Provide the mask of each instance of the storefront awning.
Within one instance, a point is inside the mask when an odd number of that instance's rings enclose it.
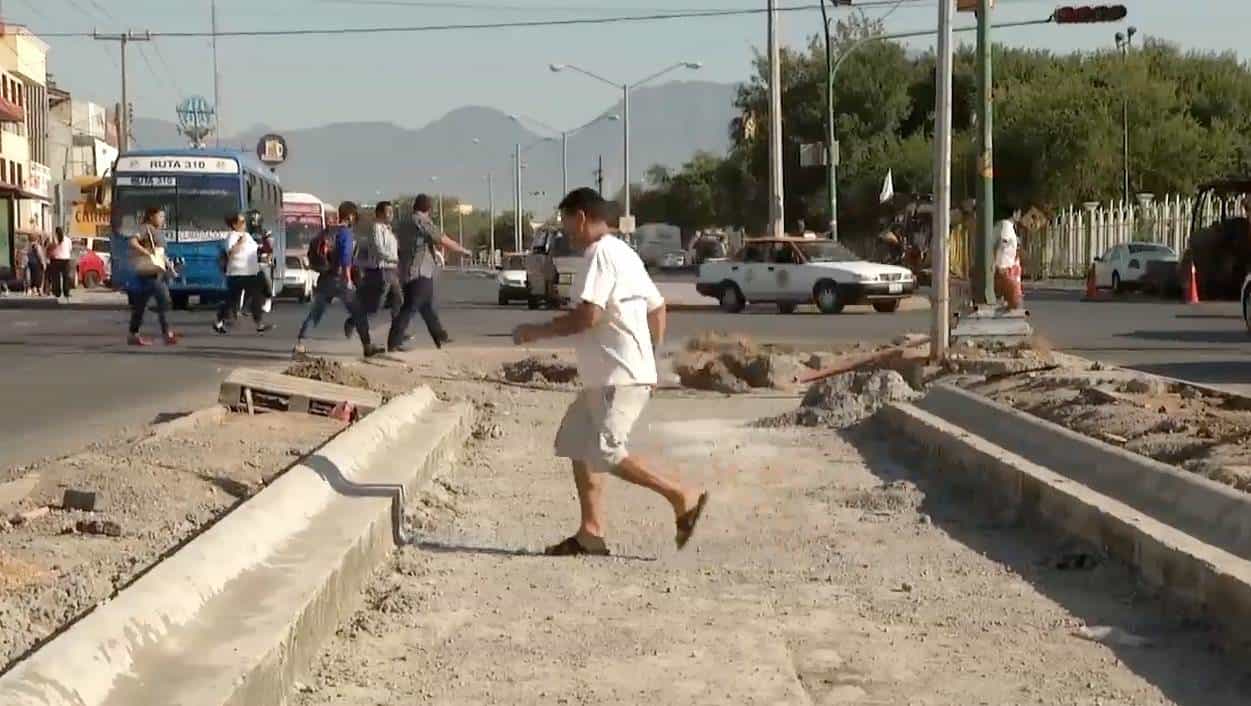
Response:
[[[29,199],[47,202],[49,200],[48,196],[25,190],[15,185],[4,183],[0,183],[0,197],[9,197],[21,199]]]
[[[25,111],[18,105],[7,99],[0,97],[0,122],[13,122],[20,123],[25,121]]]

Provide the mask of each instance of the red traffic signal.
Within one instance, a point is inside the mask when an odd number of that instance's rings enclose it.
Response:
[[[1053,19],[1058,24],[1078,24],[1115,22],[1125,19],[1129,13],[1125,5],[1109,5],[1107,6],[1092,6],[1062,7],[1056,10]]]

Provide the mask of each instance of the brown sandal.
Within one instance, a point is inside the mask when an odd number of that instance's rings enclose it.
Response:
[[[683,549],[689,541],[706,505],[709,497],[707,491],[701,494],[695,507],[676,521],[677,531],[675,539],[676,545],[679,550]]]
[[[606,547],[600,548],[588,548],[575,536],[570,537],[559,543],[545,548],[544,554],[548,556],[578,556],[582,555],[599,556],[609,556],[610,552]]]

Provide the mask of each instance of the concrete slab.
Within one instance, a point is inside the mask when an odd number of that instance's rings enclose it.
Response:
[[[0,676],[0,702],[8,706],[52,705],[107,706],[158,704],[283,704],[299,671],[358,600],[358,587],[375,565],[394,548],[403,498],[456,453],[466,436],[471,415],[469,406],[439,404],[427,387],[398,398],[347,430],[106,603]]]
[[[238,409],[253,404],[244,398],[249,390],[254,395],[285,401],[285,411],[298,412],[313,412],[316,405],[328,409],[341,402],[351,403],[362,416],[378,408],[382,403],[381,395],[374,391],[291,376],[269,371],[240,368],[232,371],[221,384],[219,402],[227,407]],[[266,407],[258,400],[255,406]]]
[[[877,420],[905,442],[920,448],[934,462],[932,468],[952,484],[977,486],[1005,522],[1024,522],[1085,540],[1137,570],[1144,581],[1172,599],[1177,610],[1190,615],[1203,615],[1219,628],[1226,647],[1243,652],[1251,648],[1251,562],[1157,519],[1128,504],[1012,452],[916,406],[899,403],[882,409]]]

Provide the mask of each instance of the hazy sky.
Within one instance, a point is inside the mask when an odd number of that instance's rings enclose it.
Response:
[[[753,47],[764,44],[765,17],[757,16],[558,28],[468,30],[363,36],[220,39],[219,44],[225,122],[229,133],[259,123],[292,127],[339,121],[384,120],[415,128],[465,104],[480,104],[532,115],[558,126],[574,126],[616,101],[619,92],[571,73],[551,74],[546,67],[553,62],[575,63],[615,80],[635,80],[677,60],[703,60],[705,69],[674,76],[734,83],[747,77]],[[402,26],[621,15],[687,9],[764,7],[764,0],[286,0],[218,0],[219,26],[224,30],[354,26]],[[25,24],[37,33],[98,30],[207,31],[210,25],[209,0],[0,0],[0,10],[8,20]],[[131,46],[131,96],[139,115],[172,119],[179,96],[198,93],[212,98],[211,52],[207,38],[169,38]],[[1188,48],[1233,49],[1248,58],[1247,26],[1251,24],[1251,5],[1245,0],[1129,0],[1131,22],[1145,34],[1176,42]],[[61,86],[97,101],[112,103],[119,95],[118,45],[85,38],[50,38],[49,68]],[[998,42],[1062,50],[1111,47],[1117,25],[1045,26],[1000,31]],[[886,19],[891,32],[934,27],[937,6],[924,0],[907,0]],[[1004,22],[1046,17],[1058,3],[1038,0],[999,0],[996,20]],[[819,11],[786,12],[782,26],[784,41],[797,44],[820,29]],[[880,5],[864,10],[871,16],[881,16],[891,9]],[[782,6],[814,4],[816,0],[782,0]]]

